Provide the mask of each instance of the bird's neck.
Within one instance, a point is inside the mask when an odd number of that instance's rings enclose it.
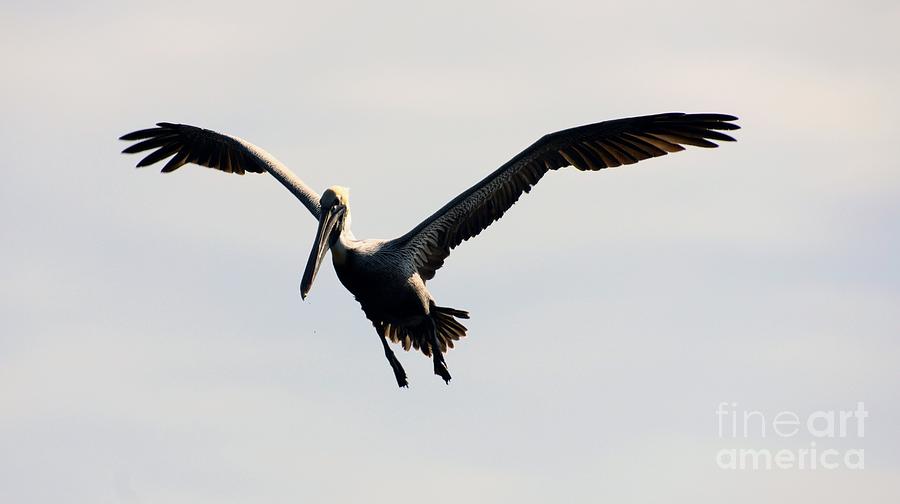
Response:
[[[352,247],[352,243],[356,240],[352,232],[349,227],[349,218],[348,218],[342,228],[337,240],[331,245],[330,250],[332,255],[333,263],[339,265],[345,264],[347,257],[347,251]]]

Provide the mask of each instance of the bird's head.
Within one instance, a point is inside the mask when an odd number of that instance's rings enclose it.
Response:
[[[324,212],[324,210],[338,204],[349,206],[349,188],[347,188],[342,186],[334,185],[324,191],[320,199],[320,205]]]
[[[312,285],[325,254],[338,240],[342,231],[349,226],[349,189],[341,186],[332,186],[325,190],[320,199],[320,213],[319,224],[315,240],[300,285],[301,298],[305,299]]]
[[[324,216],[333,211],[341,211],[343,212],[335,226],[335,233],[329,246],[333,244],[334,240],[340,235],[340,231],[350,227],[349,188],[341,186],[335,185],[325,190],[320,199],[320,203],[321,215]]]

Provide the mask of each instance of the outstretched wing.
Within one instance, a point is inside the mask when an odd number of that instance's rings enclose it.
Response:
[[[499,218],[516,202],[523,192],[527,192],[549,171],[569,166],[590,171],[630,164],[646,159],[684,150],[683,144],[709,148],[718,146],[712,141],[735,141],[732,137],[719,131],[740,129],[734,116],[719,114],[699,114],[667,113],[607,121],[573,128],[546,135],[481,181],[451,201],[408,233],[392,242],[392,246],[402,249],[413,260],[420,275],[426,280],[432,278],[452,249],[463,241],[475,236]]]
[[[138,142],[124,149],[122,153],[136,153],[150,150],[154,151],[138,162],[137,167],[147,166],[172,157],[162,168],[162,172],[171,172],[186,164],[191,163],[217,169],[226,172],[242,175],[246,172],[257,173],[268,172],[293,193],[309,210],[318,220],[320,212],[319,195],[304,183],[273,156],[264,150],[240,138],[193,126],[161,122],[156,127],[132,132],[122,136],[120,140]]]

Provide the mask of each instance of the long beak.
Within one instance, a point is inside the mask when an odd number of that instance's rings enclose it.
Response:
[[[335,205],[322,215],[319,222],[316,239],[314,243],[301,281],[300,292],[303,299],[307,297],[322,261],[331,244],[331,236],[346,209],[345,205]]]

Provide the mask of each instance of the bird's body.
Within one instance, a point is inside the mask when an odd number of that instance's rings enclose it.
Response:
[[[408,233],[393,240],[356,240],[350,229],[349,193],[344,187],[332,186],[319,196],[270,154],[242,139],[187,125],[159,123],[158,127],[123,135],[122,140],[142,140],[125,149],[126,153],[157,149],[137,164],[143,166],[171,157],[162,171],[170,172],[189,162],[239,174],[268,172],[289,189],[319,221],[319,228],[301,283],[301,296],[306,297],[325,254],[330,251],[334,268],[340,281],[354,296],[380,336],[385,354],[401,387],[408,385],[405,372],[388,345],[388,340],[401,344],[406,351],[413,347],[433,359],[435,373],[449,383],[450,377],[443,356],[468,331],[457,319],[468,319],[468,312],[437,305],[426,287],[453,248],[477,234],[496,220],[548,172],[567,166],[589,171],[627,164],[681,150],[683,144],[705,147],[716,147],[710,140],[729,141],[734,139],[718,131],[739,129],[733,116],[718,114],[693,114],[669,113],[623,119],[592,124],[547,135],[440,209]]]
[[[397,251],[391,249],[387,241],[377,240],[364,240],[340,244],[331,247],[334,268],[340,281],[354,296],[360,303],[364,312],[383,322],[403,326],[420,324],[429,311],[429,302],[433,301],[421,277],[411,268],[399,266],[404,262],[399,260]]]
[[[404,258],[405,250],[393,241],[370,239],[357,241],[350,231],[348,216],[345,226],[330,247],[333,265],[339,280],[360,304],[367,318],[373,322],[378,332],[388,339],[402,344],[405,349],[413,347],[422,351],[433,358],[436,373],[449,381],[450,377],[443,359],[443,353],[453,346],[454,341],[465,335],[465,328],[452,317],[469,318],[466,312],[436,306],[433,298],[427,289],[425,282],[409,258]],[[405,373],[390,350],[385,345],[385,353],[396,373],[400,386],[406,385]],[[340,191],[344,189],[335,187],[328,191]]]

